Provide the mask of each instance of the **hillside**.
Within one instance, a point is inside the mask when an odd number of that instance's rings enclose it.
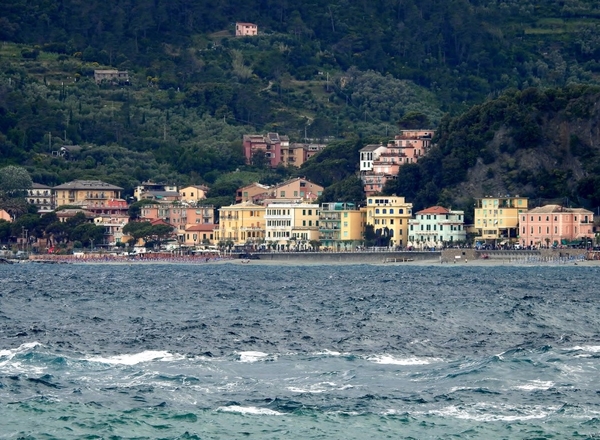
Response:
[[[437,145],[428,157],[417,164],[403,167],[396,182],[387,188],[387,192],[396,192],[414,200],[417,209],[439,202],[447,206],[463,207],[466,211],[472,205],[474,197],[493,196],[508,194],[530,197],[533,206],[554,202],[566,205],[583,206],[595,210],[600,206],[600,112],[600,87],[572,87],[563,89],[511,91],[496,99],[474,107],[459,117],[445,120],[439,127]]]
[[[356,181],[344,180],[353,174],[354,153],[369,140],[390,138],[399,130],[398,121],[410,114],[420,113],[440,129],[440,148],[421,166],[402,171],[416,175],[400,188],[418,204],[440,201],[463,203],[470,195],[517,191],[539,197],[582,197],[583,203],[595,192],[592,171],[577,168],[588,161],[577,152],[566,175],[554,171],[563,169],[565,135],[571,152],[595,143],[581,128],[592,123],[584,113],[562,125],[557,144],[552,130],[566,117],[567,108],[548,107],[507,123],[507,114],[494,110],[480,122],[475,115],[535,86],[537,94],[600,85],[600,4],[592,0],[543,1],[481,0],[386,0],[371,2],[301,0],[291,3],[278,0],[194,2],[105,0],[51,2],[10,0],[0,3],[0,164],[24,164],[37,182],[53,185],[81,177],[106,179],[129,190],[138,181],[148,179],[210,184],[214,197],[226,197],[234,186],[257,180],[274,182],[294,175],[308,175],[319,183],[334,185],[329,195],[346,199],[356,198]],[[242,133],[276,131],[293,139],[334,140],[334,150],[342,156],[317,159],[300,170],[272,170],[244,165],[241,149]],[[92,73],[98,68],[116,68],[128,71],[129,85],[96,85]],[[235,21],[258,23],[259,36],[239,38],[233,36]],[[65,143],[84,146],[79,154],[66,160],[52,155]],[[538,164],[539,152],[525,153],[530,135],[548,157]]]

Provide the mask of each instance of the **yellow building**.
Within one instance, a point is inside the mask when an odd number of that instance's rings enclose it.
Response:
[[[528,211],[528,198],[516,196],[514,197],[506,196],[508,197],[485,197],[476,199],[474,214],[474,228],[476,235],[475,241],[497,240],[509,241],[518,237],[519,214]]]
[[[53,187],[55,195],[56,206],[71,205],[85,206],[89,208],[96,207],[103,207],[110,199],[119,199],[123,188],[116,186],[97,180],[77,180]]]
[[[265,215],[265,207],[248,202],[244,202],[237,204],[219,208],[219,228],[215,230],[215,242],[223,244],[230,242],[235,246],[255,245],[264,241],[265,237],[265,225],[264,221]]]
[[[363,240],[366,211],[362,211],[352,203],[325,203],[321,205],[319,220],[319,226],[320,240],[324,248],[328,248],[335,251],[350,250],[363,244]]]
[[[399,246],[405,247],[408,241],[408,227],[409,220],[412,216],[412,204],[406,202],[404,197],[399,196],[372,196],[367,198],[366,215],[366,225],[372,225],[375,235],[375,241],[377,246],[388,246],[392,247]]]
[[[193,185],[186,187],[179,190],[180,200],[187,203],[196,203],[201,200],[206,198],[206,195],[209,190],[209,188],[203,185]]]
[[[267,245],[280,249],[303,250],[312,247],[310,242],[319,240],[319,205],[315,204],[301,203],[270,203],[266,208],[265,220],[266,226],[266,232],[265,239]]]

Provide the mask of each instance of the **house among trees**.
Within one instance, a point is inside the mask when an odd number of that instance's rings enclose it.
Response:
[[[237,36],[254,36],[258,35],[258,28],[256,24],[243,22],[238,22],[236,23],[235,34]]]
[[[120,195],[123,188],[97,180],[76,180],[54,187],[55,197],[57,207],[65,205],[76,205],[89,208],[98,207],[104,207],[109,200],[114,199],[120,199]]]
[[[300,167],[304,163],[311,157],[324,149],[327,144],[305,143],[290,143],[288,136],[280,135],[277,133],[268,133],[265,135],[243,135],[243,142],[244,153],[248,164],[256,164],[257,161],[265,160],[272,167],[276,167],[279,165]]]
[[[379,145],[368,145],[360,150],[360,164],[361,178],[366,195],[368,196],[382,192],[385,185],[388,180],[396,179],[401,166],[410,163],[415,163],[429,151],[431,144],[431,140],[435,132],[432,130],[402,130],[400,134],[388,142],[387,146]]]
[[[146,181],[134,189],[134,198],[138,201],[145,199],[155,200],[176,201],[180,199],[180,195],[177,186],[175,185],[163,183],[157,183],[150,181]]]
[[[37,207],[40,214],[48,213],[52,211],[56,208],[55,201],[54,190],[49,186],[37,183],[33,183],[31,188],[27,190],[27,199],[28,203]]]
[[[129,83],[129,77],[127,71],[121,71],[114,69],[109,70],[94,70],[94,79],[97,85],[103,82],[118,84],[121,83]]]

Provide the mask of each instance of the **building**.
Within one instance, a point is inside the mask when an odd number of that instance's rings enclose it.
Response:
[[[325,188],[306,179],[298,177],[289,180],[274,186],[270,191],[270,197],[277,199],[299,200],[306,201],[315,201],[323,192]]]
[[[337,251],[353,249],[358,246],[362,245],[364,241],[365,211],[361,211],[355,204],[351,203],[335,202],[337,203],[325,203],[321,205],[319,219],[319,239],[323,247]]]
[[[236,192],[236,203],[239,203],[243,201],[251,201],[254,203],[259,203],[264,199],[269,197],[270,186],[264,185],[256,182],[238,189]]]
[[[408,244],[408,235],[409,220],[412,216],[412,204],[405,201],[405,197],[394,196],[375,196],[367,198],[366,215],[366,228],[372,227],[374,235],[374,239],[377,246],[404,247]]]
[[[3,209],[0,209],[0,220],[3,220],[8,222],[12,222],[12,219],[9,213]]]
[[[186,187],[179,190],[180,200],[183,202],[191,204],[197,204],[200,200],[205,199],[209,189],[207,186],[201,185],[192,185]]]
[[[406,164],[415,163],[429,151],[434,131],[430,130],[402,130],[400,134],[388,142],[387,146],[379,145],[368,145],[360,150],[360,169],[363,186],[365,193],[368,197],[382,192],[387,181],[397,178],[398,173],[401,166]]]
[[[309,242],[319,240],[319,207],[317,204],[301,203],[279,203],[275,202],[267,205],[265,215],[265,239],[266,245],[281,250],[303,250],[308,249],[312,246]]]
[[[276,167],[282,163],[282,148],[289,149],[289,138],[286,136],[281,136],[277,133],[269,133],[266,135],[243,135],[243,148],[247,163],[251,164],[253,160],[254,156],[257,152],[263,152],[271,167]]]
[[[110,199],[99,205],[91,205],[87,206],[87,209],[97,215],[100,215],[116,217],[128,217],[128,212],[129,206],[125,199]]]
[[[26,196],[28,203],[29,203],[37,207],[39,213],[42,214],[48,213],[52,211],[56,208],[54,191],[51,187],[37,183],[33,183],[32,187],[27,190],[27,196]]]
[[[123,188],[97,180],[77,180],[54,187],[56,207],[67,205],[74,205],[91,208],[98,208],[106,206],[109,200],[116,199],[120,199],[121,192]]]
[[[185,207],[187,220],[186,227],[196,225],[214,225],[215,221],[215,209],[213,205],[204,205],[206,206]]]
[[[547,205],[542,207],[535,208],[520,214],[519,225],[519,242],[524,247],[534,246],[538,247],[544,247],[568,245],[576,245],[591,246],[594,238],[593,225],[594,216],[592,211],[580,208],[566,208],[559,205]]]
[[[129,77],[127,71],[121,71],[114,69],[110,69],[108,70],[94,70],[94,79],[97,85],[103,82],[114,83],[118,84],[121,83],[129,83]]]
[[[519,215],[528,210],[528,198],[516,196],[494,197],[487,196],[487,197],[475,199],[474,220],[473,228],[475,232],[476,236],[475,240],[479,242],[495,242],[494,244],[504,245],[517,239],[518,233]]]
[[[219,228],[215,230],[215,240],[222,245],[230,244],[234,246],[256,246],[262,244],[265,238],[265,231],[264,226],[265,208],[248,201],[220,208],[219,211]]]
[[[181,198],[176,185],[161,183],[157,183],[150,181],[146,181],[134,189],[134,198],[138,201],[143,199],[147,199],[161,201],[177,201]]]
[[[281,153],[281,163],[286,166],[292,166],[299,167],[316,154],[326,148],[327,144],[305,143],[288,143],[287,148],[282,144]]]
[[[236,22],[235,29],[235,35],[238,36],[254,36],[258,35],[258,28],[256,24],[243,22]]]
[[[466,241],[466,232],[464,224],[464,211],[455,211],[439,206],[434,206],[417,212],[414,219],[409,219],[409,238],[408,247],[425,247],[429,248],[434,247],[440,248],[448,244]]]
[[[124,226],[129,222],[129,216],[123,216],[113,215],[111,216],[102,216],[94,218],[94,224],[104,228],[104,235],[102,243],[96,243],[96,245],[115,246],[120,243],[125,243],[123,231]]]
[[[184,244],[187,246],[191,246],[210,245],[214,244],[214,229],[219,227],[218,225],[212,224],[194,224],[186,227],[185,231],[185,235]]]

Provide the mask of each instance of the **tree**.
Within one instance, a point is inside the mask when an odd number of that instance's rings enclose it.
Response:
[[[11,215],[16,216],[27,212],[27,202],[25,198],[27,194],[27,190],[31,188],[33,183],[29,174],[24,168],[10,165],[0,169],[0,209],[4,209]]]
[[[130,220],[135,220],[139,219],[141,212],[141,208],[146,205],[155,204],[156,204],[156,201],[146,199],[142,199],[131,204],[128,209],[128,213]]]
[[[89,244],[90,246],[92,242],[98,244],[102,242],[104,235],[104,228],[100,226],[96,225],[92,223],[83,223],[75,227],[71,232],[70,237],[71,241],[79,241],[85,246]]]

